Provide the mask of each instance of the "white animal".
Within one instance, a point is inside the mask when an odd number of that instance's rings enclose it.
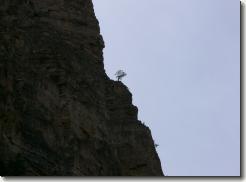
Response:
[[[122,80],[123,77],[127,75],[123,70],[120,70],[115,73],[115,74],[118,80],[118,81]]]

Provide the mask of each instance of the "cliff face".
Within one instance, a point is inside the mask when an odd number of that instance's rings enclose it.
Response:
[[[163,175],[159,159],[155,149],[150,130],[137,119],[137,108],[132,105],[132,96],[126,87],[120,82],[113,81],[108,78],[104,70],[102,49],[105,47],[94,12],[91,0],[0,0],[0,143],[0,176],[27,175],[92,176],[123,176],[159,176]]]

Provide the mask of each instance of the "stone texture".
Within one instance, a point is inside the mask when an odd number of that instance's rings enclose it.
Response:
[[[155,149],[152,137],[149,128],[141,124],[137,117],[138,109],[132,105],[132,95],[124,84],[110,80],[105,73],[103,62],[103,53],[104,43],[100,31],[98,22],[95,16],[91,0],[0,0],[0,144],[0,176],[7,176],[123,176],[162,176],[161,164]]]

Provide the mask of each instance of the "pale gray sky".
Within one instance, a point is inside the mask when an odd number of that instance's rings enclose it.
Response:
[[[106,46],[104,50],[104,64],[108,75],[114,80],[114,73],[119,69],[125,70],[128,76],[122,80],[129,88],[133,95],[133,102],[139,109],[139,119],[146,123],[151,129],[154,140],[160,145],[157,150],[165,173],[170,176],[217,176],[240,175],[240,18],[240,7],[239,0],[206,0],[202,1],[192,0],[93,0],[97,17],[100,23],[101,30]]]

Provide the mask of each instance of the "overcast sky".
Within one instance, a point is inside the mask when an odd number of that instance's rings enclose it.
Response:
[[[114,80],[114,73],[119,69],[125,70],[128,75],[122,80],[129,88],[133,95],[133,102],[139,109],[139,119],[144,122],[150,127],[155,142],[160,145],[157,149],[165,175],[174,176],[217,176],[240,175],[240,18],[240,7],[239,0],[106,0],[93,0],[97,17],[100,23],[101,30],[106,46],[104,50],[104,61],[106,72]]]

